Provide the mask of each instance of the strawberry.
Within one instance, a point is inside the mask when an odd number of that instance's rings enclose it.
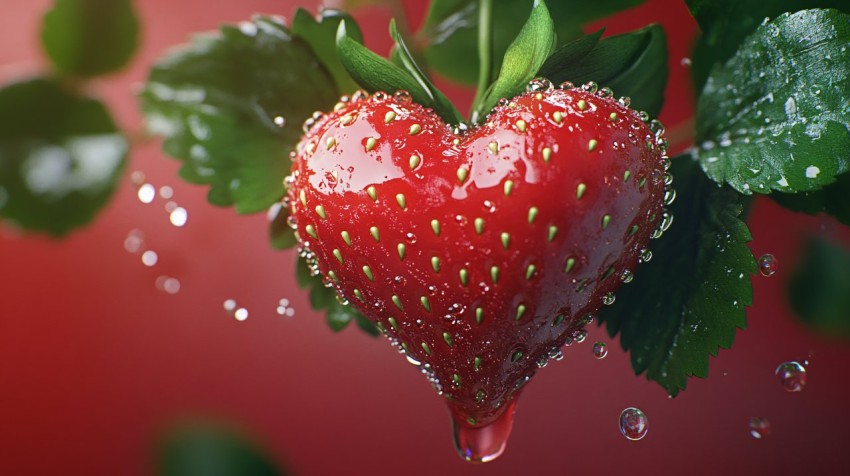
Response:
[[[407,93],[366,95],[361,93],[339,103],[332,113],[309,120],[295,154],[288,195],[301,254],[338,294],[373,321],[446,398],[460,439],[494,439],[487,431],[508,433],[514,404],[525,382],[551,357],[560,357],[560,347],[585,337],[584,328],[602,305],[613,302],[613,291],[630,278],[651,236],[670,223],[662,206],[669,177],[665,172],[665,143],[658,128],[648,126],[646,115],[628,108],[628,99],[613,100],[608,89],[596,90],[596,85],[551,87],[545,80],[534,80],[527,92],[497,106],[483,125],[469,129],[449,127],[431,111],[411,102]],[[460,441],[464,457],[481,460],[501,451],[503,442],[477,456],[473,443]]]

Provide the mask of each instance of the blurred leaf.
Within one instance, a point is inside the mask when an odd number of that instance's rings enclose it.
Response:
[[[733,56],[744,39],[754,31],[767,18],[773,18],[787,12],[794,12],[809,8],[835,8],[850,12],[850,3],[846,0],[685,0],[692,14],[697,21],[703,33],[695,45],[692,70],[698,92],[702,89],[713,66],[724,63]]]
[[[268,213],[270,242],[273,249],[281,250],[293,247],[297,242],[294,231],[288,224],[288,219],[291,213],[289,208],[285,206],[280,202],[277,202],[270,207]]]
[[[42,44],[47,54],[57,69],[64,73],[86,77],[117,71],[126,65],[132,57],[139,43],[139,22],[134,10],[132,0],[55,0],[53,7],[44,15],[41,36]]]
[[[845,173],[838,176],[836,182],[825,187],[819,191],[794,194],[778,193],[771,194],[771,198],[784,207],[794,211],[802,212],[813,215],[820,213],[825,213],[832,216],[842,223],[850,226],[850,173]]]
[[[537,75],[550,79],[555,85],[567,80],[579,85],[591,81],[597,82],[600,87],[610,87],[617,95],[631,97],[631,108],[644,111],[654,117],[660,113],[664,100],[664,90],[667,82],[668,72],[666,36],[661,25],[651,25],[639,30],[603,39],[595,43],[588,52],[587,46],[598,33],[586,36],[566,45],[554,53],[541,68]]]
[[[756,270],[756,262],[746,244],[751,238],[748,228],[740,218],[743,208],[738,194],[726,187],[721,188],[704,176],[695,162],[686,157],[674,158],[671,170],[679,196],[669,209],[676,219],[661,239],[652,243],[652,261],[640,265],[635,272],[634,283],[623,286],[617,293],[616,302],[600,311],[600,322],[605,322],[611,337],[619,333],[622,347],[630,352],[632,366],[637,375],[645,371],[647,378],[661,384],[671,396],[684,389],[689,376],[704,377],[708,376],[709,355],[716,356],[719,348],[731,348],[737,328],[746,327],[746,307],[752,304],[751,276]]]
[[[341,23],[337,37],[337,46],[338,54],[343,64],[355,81],[369,93],[380,91],[392,94],[400,90],[407,91],[415,102],[433,110],[449,124],[460,122],[461,116],[446,98],[438,91],[429,88],[430,82],[426,84],[420,82],[421,78],[416,78],[406,69],[374,53],[348,34],[346,23]],[[399,48],[398,56],[400,62],[413,59],[402,57],[404,53]]]
[[[850,107],[850,16],[834,10],[807,10],[792,14],[784,14],[773,21],[760,26],[752,36],[748,37],[734,57],[725,64],[714,68],[697,104],[697,154],[704,170],[714,180],[727,183],[742,193],[769,193],[773,190],[788,192],[817,190],[835,181],[835,176],[850,169]]]
[[[349,35],[359,43],[363,43],[362,34],[358,25],[348,13],[329,8],[323,9],[315,18],[302,8],[298,8],[293,19],[292,28],[293,36],[301,39],[308,43],[320,61],[328,70],[334,79],[338,91],[342,94],[350,94],[358,89],[358,85],[350,76],[337,55],[336,44],[336,35],[340,22],[345,21],[347,25]]]
[[[791,306],[803,322],[825,333],[850,337],[850,251],[838,245],[819,238],[809,240],[803,253],[800,265],[793,274],[789,282],[789,294]]]
[[[39,78],[25,82],[10,85],[0,90],[0,216],[28,230],[43,231],[55,236],[64,235],[73,228],[87,224],[108,201],[114,191],[124,166],[129,144],[117,129],[105,106],[95,99],[80,96],[64,89],[60,84],[49,79]]]
[[[477,45],[478,25],[478,0],[433,0],[430,5],[424,25],[417,35],[417,44],[425,44],[425,56],[429,65],[442,75],[454,81],[471,85],[475,84],[478,76],[479,64]],[[588,22],[603,18],[613,13],[639,5],[646,0],[553,0],[546,4],[553,20],[559,45],[582,36],[581,27]],[[498,0],[493,2],[493,72],[499,71],[502,59],[509,46],[519,33],[522,25],[517,19],[526,17],[534,4],[534,0]]]
[[[511,98],[525,91],[527,84],[535,77],[537,72],[555,48],[556,40],[553,21],[544,2],[536,2],[527,20],[517,36],[505,52],[498,76],[481,99],[480,103],[476,104],[472,117],[472,122],[477,122],[488,114],[501,98]]]
[[[209,424],[196,424],[180,428],[169,433],[159,444],[157,458],[157,475],[162,476],[283,476],[285,472],[276,467],[271,457],[263,452],[254,444],[235,432]]]
[[[258,17],[237,27],[224,25],[219,34],[198,35],[190,44],[172,51],[153,68],[141,98],[148,129],[165,137],[163,148],[166,153],[184,162],[180,172],[182,178],[191,183],[211,185],[208,201],[217,206],[235,206],[238,213],[250,213],[265,210],[284,194],[283,180],[292,165],[287,155],[294,147],[302,133],[301,125],[315,110],[329,110],[339,97],[332,78],[305,42],[290,35],[284,24],[271,17]],[[278,116],[285,120],[283,128],[274,123]]]

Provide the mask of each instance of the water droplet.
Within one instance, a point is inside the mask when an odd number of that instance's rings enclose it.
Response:
[[[526,92],[542,92],[547,91],[552,89],[553,87],[552,83],[548,79],[542,78],[535,78],[530,81],[526,87]]]
[[[765,418],[759,417],[752,417],[749,422],[749,428],[751,436],[756,439],[761,439],[765,437],[770,435],[771,430],[771,426],[769,421]]]
[[[592,347],[594,357],[598,359],[602,359],[606,357],[608,352],[607,345],[603,342],[596,342]]]
[[[595,82],[591,81],[586,83],[581,86],[581,89],[592,94],[596,93],[598,89],[598,84]]]
[[[273,121],[275,125],[282,128],[286,125],[286,121],[284,117],[282,116],[275,116]]]
[[[565,82],[560,83],[559,88],[565,90],[570,90],[575,88],[575,84],[569,81],[565,81]]]
[[[159,276],[156,280],[155,284],[156,288],[168,294],[176,294],[180,291],[181,285],[180,281],[176,278],[165,276]]]
[[[634,274],[629,270],[624,270],[621,276],[621,278],[622,282],[627,284],[628,283],[632,282],[634,278]]]
[[[766,277],[774,275],[776,273],[778,265],[778,261],[773,254],[764,254],[759,258],[758,263],[759,272]]]
[[[156,194],[156,190],[154,186],[148,183],[140,185],[137,195],[140,202],[147,204],[151,203],[154,199]]]
[[[164,186],[160,187],[159,192],[160,197],[167,200],[172,198],[174,193],[172,187],[165,185],[167,186]]]
[[[805,387],[807,380],[807,373],[805,368],[799,363],[795,361],[791,361],[780,364],[776,369],[775,374],[786,391],[791,392],[799,392]]]
[[[512,427],[516,398],[505,406],[503,413],[492,422],[481,426],[475,426],[474,419],[461,417],[454,411],[452,412],[454,440],[456,450],[463,459],[470,462],[488,462],[497,458],[504,452]]]
[[[630,407],[623,410],[620,415],[619,422],[620,431],[627,439],[635,441],[644,438],[648,431],[648,420],[645,414],[639,408]]]
[[[249,313],[247,309],[245,308],[239,308],[235,310],[233,314],[234,318],[238,321],[244,321],[249,317]]]
[[[178,206],[172,210],[169,216],[169,219],[172,225],[176,227],[181,227],[185,225],[187,221],[188,217],[188,213],[186,209]]]
[[[142,262],[145,266],[151,267],[155,265],[158,261],[158,256],[156,252],[152,250],[148,250],[143,253],[141,258]]]
[[[603,304],[606,305],[612,305],[615,301],[616,298],[613,292],[607,292],[603,297]]]
[[[585,329],[581,329],[575,334],[574,338],[574,342],[579,343],[579,344],[585,341],[588,334],[588,331]]]
[[[417,238],[415,234],[411,232],[409,232],[405,234],[405,238],[410,244],[414,244],[417,242]]]
[[[456,222],[462,227],[467,225],[468,221],[466,217],[462,215],[456,215],[455,218]]]
[[[137,253],[141,250],[144,245],[144,237],[142,231],[137,229],[132,229],[129,233],[124,242],[124,247],[127,252],[132,253]]]
[[[647,249],[642,249],[644,250],[641,250],[640,258],[640,262],[647,262],[651,261],[652,257],[653,256],[651,251]]]
[[[395,92],[393,97],[396,102],[400,104],[409,104],[412,100],[410,93],[405,90],[400,90]]]
[[[177,203],[173,201],[169,201],[165,204],[164,208],[166,212],[170,214],[172,212],[178,207]]]
[[[145,182],[146,177],[144,173],[140,171],[135,171],[130,174],[130,179],[131,183],[138,187],[142,186]]]
[[[602,98],[609,98],[614,96],[614,93],[612,89],[607,87],[603,87],[597,92],[597,96],[601,97]]]
[[[685,67],[690,67],[692,63],[692,60],[689,58],[685,57],[681,59],[680,64]]]
[[[236,309],[237,303],[234,299],[228,299],[223,302],[223,307],[228,313],[232,312]]]

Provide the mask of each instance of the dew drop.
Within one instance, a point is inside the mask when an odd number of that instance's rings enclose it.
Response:
[[[776,273],[778,265],[778,261],[773,254],[764,254],[759,258],[758,263],[759,273],[766,277],[774,275]]]
[[[404,90],[400,90],[395,92],[393,97],[395,101],[400,104],[409,104],[412,100],[410,93]]]
[[[595,82],[591,81],[586,83],[581,86],[581,89],[592,94],[596,93],[598,89],[598,84]]]
[[[603,359],[607,356],[608,352],[607,345],[603,342],[599,341],[594,344],[592,350],[593,350],[593,354],[596,359]]]
[[[559,86],[560,89],[565,90],[571,90],[575,88],[575,84],[569,81],[564,81],[566,82],[562,82]]]
[[[612,305],[615,301],[616,298],[613,292],[607,292],[603,297],[603,304],[606,305]]]
[[[409,244],[414,244],[417,242],[417,238],[415,234],[411,232],[409,232],[405,234],[405,238]]]
[[[751,417],[749,423],[749,428],[751,436],[756,439],[761,439],[765,437],[770,435],[771,430],[771,426],[769,421],[765,418],[759,417]]]
[[[648,431],[648,420],[645,414],[639,408],[630,407],[623,410],[620,415],[619,422],[619,427],[621,432],[627,439],[635,441],[639,440],[645,437]]]
[[[627,284],[633,281],[634,277],[634,274],[629,270],[624,270],[621,276],[621,280],[622,282]]]
[[[579,344],[585,341],[588,334],[588,331],[585,329],[581,329],[574,337],[574,342],[579,343]]]
[[[154,199],[156,194],[156,190],[154,186],[148,183],[140,185],[137,195],[140,202],[147,204],[152,203]]]
[[[148,250],[143,253],[141,258],[142,262],[145,266],[151,267],[155,265],[158,261],[158,256],[156,252],[152,250]]]
[[[172,225],[176,227],[182,227],[186,224],[188,217],[188,213],[186,209],[178,206],[170,212],[169,219]]]
[[[553,87],[552,83],[548,79],[542,78],[535,78],[530,81],[526,87],[526,92],[542,92],[547,91],[552,89]]]
[[[807,373],[805,368],[799,363],[795,361],[791,361],[780,364],[776,369],[775,373],[781,384],[786,391],[791,392],[799,392],[805,387],[807,380]]]

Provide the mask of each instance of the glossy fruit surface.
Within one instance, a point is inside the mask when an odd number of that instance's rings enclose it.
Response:
[[[662,219],[665,187],[664,142],[639,114],[594,87],[555,89],[540,81],[531,85],[528,92],[498,106],[481,126],[465,131],[452,130],[437,116],[410,101],[405,94],[358,95],[337,105],[334,112],[308,122],[308,131],[297,148],[288,196],[303,256],[338,294],[378,325],[448,400],[456,425],[479,428],[498,420],[534,372],[574,339],[604,303],[613,301],[613,293],[635,266]]]

